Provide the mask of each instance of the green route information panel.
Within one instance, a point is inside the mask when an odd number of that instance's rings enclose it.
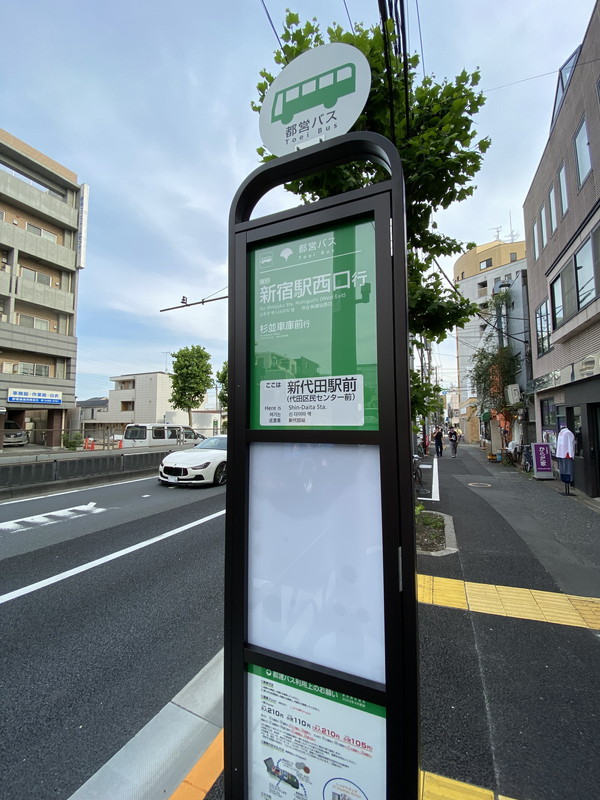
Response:
[[[249,722],[249,797],[270,800],[373,800],[384,797],[385,765],[385,709],[381,706],[275,671],[248,664],[249,706],[252,710]]]
[[[250,251],[251,289],[250,417],[252,429],[354,429],[377,430],[379,426],[377,375],[375,280],[375,234],[373,218],[363,218],[326,228],[311,229],[291,238],[276,239]]]

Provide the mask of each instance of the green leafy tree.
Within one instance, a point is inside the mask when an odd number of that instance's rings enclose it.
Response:
[[[361,50],[370,63],[372,75],[371,90],[364,110],[352,129],[378,132],[395,142],[401,157],[405,181],[408,255],[409,314],[411,333],[440,343],[455,326],[462,327],[476,311],[476,306],[445,284],[437,266],[438,257],[455,255],[466,249],[464,244],[439,232],[434,217],[435,213],[471,196],[475,188],[471,181],[481,167],[483,155],[491,143],[488,138],[478,138],[472,119],[484,103],[484,96],[475,89],[481,75],[464,71],[452,81],[436,82],[430,75],[417,82],[418,55],[399,57],[389,52],[392,94],[390,98],[383,32],[379,26],[368,28],[356,22],[352,33],[335,23],[323,34],[315,18],[301,25],[299,15],[288,11],[281,36],[283,46],[273,54],[276,65],[281,67],[308,49],[330,42],[348,43]],[[360,162],[339,167],[289,183],[285,187],[308,202],[338,194],[387,179],[387,172],[377,165]],[[427,403],[437,395],[436,386],[418,376],[411,386],[422,385],[422,391],[413,393],[413,417],[427,412]],[[259,112],[273,77],[269,69],[262,69],[257,87],[259,97],[252,107]],[[261,147],[258,152],[264,162],[275,158]],[[389,40],[395,42],[392,22],[388,26]],[[394,114],[392,119],[389,101],[393,101]],[[408,109],[405,101],[406,93],[410,99]]]
[[[177,409],[188,411],[190,427],[192,424],[192,409],[197,408],[203,401],[208,390],[213,386],[212,371],[209,354],[204,347],[197,345],[191,345],[171,354],[173,359],[172,372],[172,393],[170,399],[171,404]]]
[[[222,369],[216,372],[216,381],[221,387],[218,393],[218,398],[223,410],[227,410],[228,406],[228,361],[225,361],[222,367]]]
[[[483,410],[500,412],[504,417],[508,417],[512,409],[506,401],[505,394],[505,387],[516,382],[517,358],[509,346],[497,346],[489,349],[485,347],[479,348],[472,357],[472,367],[470,373],[471,380],[476,389],[478,399]]]

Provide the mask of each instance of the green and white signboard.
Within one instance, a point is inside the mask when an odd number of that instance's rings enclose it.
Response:
[[[378,429],[374,223],[372,219],[365,220],[305,231],[300,235],[271,242],[254,250],[251,255],[253,352],[251,356],[252,428],[343,428]]]
[[[266,94],[260,113],[260,134],[265,145],[273,154],[281,156],[299,149],[347,133],[362,111],[368,97],[371,83],[370,65],[360,50],[348,44],[333,43],[308,50],[289,63],[273,83]]]

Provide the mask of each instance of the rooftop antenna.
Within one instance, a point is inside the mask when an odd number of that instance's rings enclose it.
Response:
[[[165,372],[168,372],[168,357],[170,354],[170,352],[168,351],[162,351],[163,355],[165,355]]]
[[[500,240],[500,231],[502,230],[502,226],[500,226],[496,227],[490,228],[490,230],[496,231],[496,235],[495,240],[498,241]]]
[[[511,212],[509,212],[509,221],[510,233],[508,238],[507,241],[508,242],[512,243],[516,241],[519,235],[519,231],[514,231],[512,227],[512,219]]]

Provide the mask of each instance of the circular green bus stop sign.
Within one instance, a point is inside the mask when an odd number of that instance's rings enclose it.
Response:
[[[353,46],[341,43],[334,43],[314,48],[303,53],[287,65],[269,88],[261,108],[259,124],[261,139],[271,153],[280,156],[348,132],[364,108],[371,86],[371,73],[369,64],[362,52]]]

